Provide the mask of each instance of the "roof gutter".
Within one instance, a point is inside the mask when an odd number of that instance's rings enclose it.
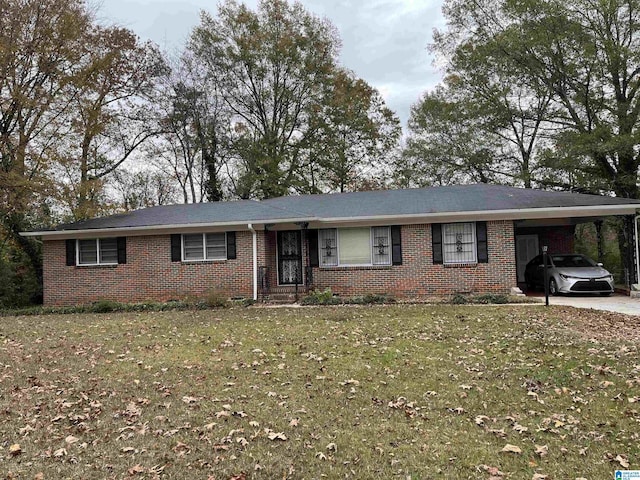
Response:
[[[421,220],[438,223],[451,222],[458,222],[468,220],[514,220],[537,219],[565,217],[583,217],[619,215],[634,215],[640,208],[640,204],[558,207],[514,209],[477,211],[445,212],[398,215],[384,215],[341,217],[332,217],[319,219],[317,223],[333,223],[333,224],[358,222],[375,222],[404,221],[411,224]]]
[[[115,236],[119,234],[125,234],[133,236],[166,234],[180,232],[180,233],[201,232],[205,229],[216,229],[220,231],[229,230],[229,226],[238,230],[245,229],[248,224],[243,222],[234,221],[232,222],[220,222],[156,225],[152,225],[125,227],[75,229],[63,230],[52,230],[19,232],[22,237],[46,237],[50,239],[89,238],[94,238],[97,236]],[[315,218],[304,217],[304,218],[265,219],[250,223],[254,228],[258,225],[288,223],[305,222],[318,220]]]
[[[408,214],[400,214],[320,218],[311,216],[307,217],[276,219],[265,219],[250,223],[255,230],[257,225],[308,222],[314,227],[320,227],[331,224],[335,225],[346,224],[385,224],[439,223],[469,221],[516,220],[574,217],[586,217],[620,215],[635,215],[640,208],[640,203],[635,204],[556,207],[469,211]],[[221,230],[230,227],[238,229],[246,228],[247,223],[228,222],[157,225],[111,228],[21,232],[20,235],[27,237],[39,236],[51,239],[88,238],[99,236],[133,235],[158,234],[201,232],[205,229]]]

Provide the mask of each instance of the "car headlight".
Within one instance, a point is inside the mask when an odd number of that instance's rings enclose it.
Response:
[[[575,279],[579,278],[580,277],[569,276],[571,275],[560,274],[559,276],[564,280]]]

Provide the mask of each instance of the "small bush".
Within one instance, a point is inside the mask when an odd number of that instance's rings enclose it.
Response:
[[[302,305],[328,305],[351,304],[357,305],[394,303],[395,299],[389,295],[381,294],[364,294],[366,295],[343,298],[336,296],[332,293],[331,289],[328,288],[323,291],[314,291],[300,301]]]
[[[509,299],[507,295],[499,294],[488,293],[484,294],[478,295],[472,298],[472,303],[489,304],[504,304],[509,303]]]
[[[224,308],[228,307],[230,302],[228,297],[215,290],[210,290],[207,294],[204,300],[204,304],[210,308]]]
[[[469,299],[465,295],[458,293],[457,293],[452,296],[450,303],[457,305],[465,304],[469,303]]]
[[[93,313],[104,313],[120,311],[124,309],[122,304],[114,301],[106,300],[101,300],[95,302],[88,306],[87,311]]]
[[[301,299],[301,304],[306,305],[333,305],[337,304],[342,303],[340,299],[334,296],[330,288],[328,288],[323,291],[315,291],[311,292],[305,297]]]

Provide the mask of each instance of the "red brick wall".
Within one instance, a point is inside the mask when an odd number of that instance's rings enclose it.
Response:
[[[87,303],[104,299],[126,302],[163,301],[188,297],[203,297],[212,289],[225,295],[251,298],[253,294],[252,232],[236,232],[237,260],[187,263],[170,262],[170,235],[127,237],[127,264],[99,267],[67,267],[65,261],[65,241],[44,241],[44,305],[70,305]],[[314,287],[321,289],[330,287],[335,294],[354,295],[370,293],[388,293],[398,297],[416,297],[464,292],[488,292],[507,293],[516,283],[513,225],[511,221],[487,222],[489,263],[464,266],[433,265],[432,258],[431,226],[423,224],[402,226],[403,266],[314,268]],[[275,259],[275,232],[258,233],[258,266],[269,266],[271,288],[277,287]],[[306,260],[306,248],[303,241],[303,264]]]
[[[188,297],[204,297],[211,289],[229,296],[253,297],[252,271],[252,232],[236,232],[237,258],[233,260],[189,263],[171,262],[170,235],[127,237],[127,263],[114,266],[66,266],[65,241],[44,241],[43,253],[44,305],[68,305],[83,304],[104,299],[126,302],[163,301]]]
[[[570,225],[564,226],[542,227],[534,227],[518,228],[515,235],[537,235],[541,254],[542,248],[546,244],[549,248],[548,252],[552,254],[567,253],[574,253],[574,248],[575,226]]]
[[[425,224],[403,226],[401,232],[403,264],[399,266],[369,267],[338,267],[314,269],[314,286],[319,289],[330,288],[334,293],[345,296],[372,293],[385,293],[400,297],[420,297],[432,295],[446,295],[454,293],[485,293],[489,292],[508,293],[511,287],[516,286],[515,249],[514,244],[513,225],[511,221],[487,222],[489,263],[459,266],[434,265],[432,259],[431,226]]]

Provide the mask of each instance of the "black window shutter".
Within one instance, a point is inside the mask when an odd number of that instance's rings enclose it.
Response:
[[[126,237],[117,237],[117,250],[118,264],[126,264],[127,262],[126,241]]]
[[[487,234],[487,225],[485,221],[481,222],[476,222],[476,228],[477,250],[477,257],[478,263],[488,263],[488,257]]]
[[[227,259],[236,259],[236,232],[235,231],[226,233],[227,247]]]
[[[66,266],[74,266],[76,263],[76,239],[66,239]]]
[[[309,256],[310,267],[319,267],[319,262],[318,239],[318,230],[314,229],[311,229],[307,231],[308,238]]]
[[[182,249],[181,240],[181,234],[171,234],[171,262],[181,262],[181,247]]]
[[[392,254],[392,265],[402,265],[402,257],[401,234],[401,226],[391,226],[391,232]]]
[[[443,264],[442,239],[442,224],[432,224],[432,242],[433,264]]]

